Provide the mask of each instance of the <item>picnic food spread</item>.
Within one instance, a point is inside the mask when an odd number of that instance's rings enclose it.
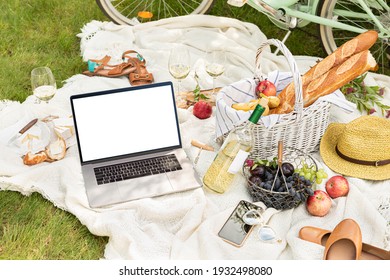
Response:
[[[244,173],[247,180],[249,190],[254,201],[262,201],[269,207],[280,209],[286,209],[297,206],[300,201],[307,201],[308,192],[313,196],[312,183],[319,183],[328,176],[323,170],[319,171],[314,168],[312,173],[307,173],[311,169],[307,164],[303,164],[305,157],[293,156],[288,158],[287,164],[291,164],[297,177],[296,185],[305,184],[307,191],[297,192],[292,186],[292,176],[286,183],[282,183],[278,176],[267,175],[261,174],[257,175],[258,170],[263,166],[262,162],[270,164],[276,156],[276,148],[271,148],[276,142],[264,144],[262,131],[257,131],[254,143],[259,143],[256,148],[251,150],[249,158],[252,163],[244,165],[249,171]],[[377,63],[368,49],[374,44],[378,37],[377,31],[368,31],[347,42],[330,55],[316,64],[302,76],[303,102],[305,108],[313,104],[321,97],[329,94],[355,78],[377,67]],[[296,98],[294,81],[289,84],[276,96],[276,88],[272,82],[266,79],[257,83],[256,88],[244,91],[248,95],[252,94],[258,99],[253,99],[248,102],[233,103],[230,108],[240,111],[250,111],[263,100],[267,99],[267,105],[264,105],[267,109],[262,116],[277,114],[287,114],[294,110]],[[277,134],[269,139],[276,139],[286,133],[282,127],[281,132],[275,129],[270,133]],[[259,150],[269,150],[267,157],[258,155]],[[330,210],[330,204],[328,203],[321,215],[325,215]],[[308,200],[307,208],[312,209],[316,204]],[[353,173],[358,177],[367,178],[366,174]],[[374,162],[381,162],[384,157],[376,157]],[[324,198],[328,196],[317,192],[316,196]],[[376,138],[386,138],[386,129],[382,136],[376,136]],[[291,127],[294,121],[286,123],[286,128]],[[238,97],[229,93],[229,99],[235,99]],[[316,145],[318,146],[323,132],[319,131],[320,136]],[[282,136],[290,147],[295,146]],[[386,128],[389,121],[382,120],[386,123],[380,126]],[[268,97],[262,92],[268,87]],[[297,203],[287,201],[292,198],[296,199]],[[313,215],[317,215],[315,210],[309,210]],[[296,137],[302,136],[298,130]],[[380,175],[377,180],[384,179]],[[241,86],[234,84],[234,88]],[[320,145],[325,145],[323,140]],[[253,166],[253,161],[258,162]],[[295,158],[301,158],[297,162]],[[330,130],[332,126],[325,131]],[[272,164],[267,167],[271,168]]]
[[[292,251],[298,254],[291,257],[296,258],[294,257],[299,258],[306,256],[310,256],[310,257],[314,255],[313,252],[316,250],[308,252],[307,251],[307,255],[303,255],[303,251],[305,251],[301,248],[306,246],[304,246],[298,247],[302,249],[303,250],[299,250],[297,249],[298,245],[294,244],[293,244],[297,238],[294,238],[300,227],[301,225],[302,227],[302,222],[306,220],[309,221],[310,219],[307,217],[303,217],[306,219],[303,219],[298,223],[295,221],[299,220],[300,217],[297,215],[300,214],[301,215],[307,212],[303,211],[301,210],[303,209],[299,209],[296,211],[287,211],[289,215],[291,213],[292,218],[288,217],[288,215],[283,215],[283,214],[279,212],[280,213],[279,217],[278,215],[273,216],[272,218],[271,225],[273,224],[277,230],[278,233],[280,233],[283,240],[282,242],[283,246],[279,246],[278,248],[280,247],[284,247],[281,250],[283,251],[282,255],[283,254],[288,251],[290,252]],[[309,180],[312,182],[311,177],[314,175],[313,178],[315,178],[315,182],[318,178],[318,173],[317,173],[313,171],[312,175],[311,173],[310,169],[311,170],[313,166],[311,166],[310,158],[306,156],[308,154],[304,153],[303,154],[303,158],[298,158],[303,160],[304,163],[302,165],[300,159],[297,163],[292,159],[296,157],[292,157],[293,152],[287,148],[287,145],[285,151],[284,155],[282,168],[284,168],[284,175],[288,174],[290,173],[287,173],[292,171],[291,165],[289,168],[288,165],[288,164],[292,164],[294,167],[294,173],[299,175],[296,182],[294,180],[294,184],[297,184],[302,183],[301,186],[305,181],[303,180]],[[326,210],[332,214],[327,216],[329,217],[324,216],[323,218],[317,218],[311,219],[313,221],[322,221],[324,222],[322,223],[327,225],[324,230],[326,229],[327,230],[331,232],[333,225],[332,221],[333,221],[341,217],[342,218],[343,213],[351,213],[351,211],[344,212],[342,211],[343,209],[350,210],[350,209],[344,206],[344,203],[338,203],[338,201],[336,200],[332,202],[332,206],[330,209],[326,208],[326,204],[324,202],[323,209],[325,213],[325,209]],[[210,128],[210,119],[213,120],[213,117],[206,119],[200,120],[190,114],[188,114],[185,116],[190,118],[189,119],[193,122],[189,123],[189,122],[183,124],[188,127],[189,126],[188,124],[192,125],[194,124],[199,126],[199,134],[196,134],[194,138],[199,139],[205,142],[206,143],[208,143],[212,137],[210,137],[210,134],[202,134],[204,131]],[[241,185],[241,181],[237,181],[234,187],[236,187],[240,182],[240,188],[231,188],[232,192],[230,192],[230,191],[226,193],[226,205],[224,205],[224,208],[227,204],[227,206],[231,206],[228,204],[232,202],[233,201],[227,201],[231,198],[235,199],[238,197],[231,196],[234,192],[234,195],[237,194],[241,195],[242,198],[246,194],[242,192],[246,192],[249,187],[247,186],[247,182],[243,182]],[[360,209],[351,209],[356,211],[357,212],[352,214],[359,218],[358,219],[363,230],[363,234],[365,232],[367,235],[367,232],[370,233],[370,231],[366,229],[371,226],[373,225],[369,222],[372,216],[371,215],[376,213],[369,213],[370,217],[364,217],[364,215],[360,214],[364,211]],[[351,185],[351,191],[348,195],[348,201],[352,201],[357,198],[358,198],[357,191],[357,187],[361,187],[362,186],[358,186],[358,183],[363,186],[361,189],[367,189],[369,188],[364,188],[363,184],[366,182],[360,183],[359,183],[360,181],[356,179],[350,181]],[[82,186],[81,183],[80,177],[76,177],[79,175],[77,172],[79,172],[78,167],[74,168],[71,166],[68,167],[75,169],[71,171],[74,173],[65,173],[65,175],[72,174],[76,174],[77,176],[75,176],[77,180],[76,184],[73,184],[73,183],[75,182],[70,180],[72,179],[65,178],[61,181],[65,181],[68,184],[72,183],[72,184],[72,185],[77,186],[77,189],[80,190],[80,188],[78,188],[79,185]],[[212,249],[217,249],[217,250],[208,250],[213,252],[214,256],[223,256],[225,252],[231,252],[229,251],[225,251],[221,250],[223,245],[221,247],[219,253],[218,251],[218,248],[214,248],[216,247],[215,244],[218,246],[222,244],[219,244],[217,240],[209,239],[211,241],[207,243],[207,244],[211,246],[214,246]],[[280,201],[282,201],[285,205],[286,203],[287,197],[291,197],[290,195],[286,194],[282,191],[278,192],[276,191],[272,191],[269,196],[267,196],[270,201],[272,201],[278,195],[275,193],[279,193],[280,197],[281,197]],[[202,224],[202,227],[196,227],[202,230],[199,232],[203,234],[210,229],[211,229],[211,227],[207,228],[208,223],[209,224],[213,224],[212,228],[216,228],[219,226],[215,226],[217,220],[209,220],[205,222],[207,223]],[[200,158],[199,161],[198,167],[202,167],[198,169],[201,170],[202,170],[204,164],[208,162],[204,159],[207,159],[207,155],[212,152],[205,151],[207,150],[204,148]],[[211,253],[209,254],[208,255],[207,250],[203,251],[198,254],[197,249],[198,251],[202,250],[202,248],[203,244],[193,244],[195,245],[193,249],[195,248],[195,257],[201,255],[206,257],[206,258],[210,256],[211,258]],[[127,211],[127,209],[124,209],[125,207],[129,206],[129,207],[132,211],[136,207],[140,210],[139,213],[141,213],[141,210],[143,210],[150,205],[143,206],[141,202],[140,204],[135,205],[131,204],[126,205],[123,208],[123,212],[122,213],[125,211]],[[73,161],[72,162],[71,158],[67,158],[67,160],[65,160],[56,164],[49,165],[51,166],[49,167],[53,169],[62,165],[62,162],[67,168],[66,164],[67,164],[71,165]],[[379,238],[383,237],[380,234],[376,233],[371,235],[366,236],[368,240],[371,238],[376,242],[377,242],[377,245],[381,244]],[[79,196],[79,192],[78,194],[73,196],[74,200],[71,201],[70,200],[68,205],[71,206],[73,202],[74,201],[83,205],[84,202],[85,204],[85,201],[82,201],[83,197],[80,200]],[[95,229],[95,225],[91,225],[91,222],[89,221],[88,209],[85,211],[86,215],[83,215],[83,213],[79,216],[86,217],[84,220],[84,221],[91,226],[91,229]],[[64,137],[69,133],[71,133],[71,130],[61,129],[63,128],[59,129],[56,129],[57,133],[58,133]],[[196,217],[197,214],[202,215],[204,214],[198,209],[196,210],[198,211],[192,211],[195,209],[191,209],[191,212],[189,212],[189,215],[185,216],[190,218],[190,214],[191,215]],[[131,239],[137,240],[137,236],[135,234],[134,236],[134,231],[131,229],[125,229],[129,231],[125,234],[127,234],[131,236]],[[130,246],[130,249],[126,252],[118,254],[117,256],[119,256],[123,257],[123,256],[127,257],[126,253],[133,253],[133,251],[134,251],[132,246]],[[166,207],[167,209],[166,215],[165,215],[169,220],[170,218],[170,216],[174,209],[169,209],[174,207]],[[262,196],[263,194],[260,195],[260,193],[256,188],[256,191],[254,191],[254,195],[258,195],[258,197],[261,198],[257,201],[261,202],[264,198],[266,196]],[[381,232],[382,229],[380,225],[378,217],[375,217],[375,221],[377,221],[378,223],[374,225],[376,229],[377,229]],[[199,151],[200,150],[191,146],[192,147],[187,149],[190,153],[191,156],[191,152],[198,153]],[[54,144],[54,142],[49,142],[51,143],[47,145],[50,146],[51,144],[55,151],[56,146],[57,148],[61,147],[61,144],[59,143]],[[194,240],[198,237],[200,237],[199,241],[200,240],[205,236],[197,236],[197,233],[195,233],[199,231],[197,231],[193,233],[192,237],[196,237],[190,239]],[[236,251],[240,251],[236,253],[240,254],[240,252],[241,252],[242,256],[247,253],[246,248],[242,248],[242,249]],[[114,240],[115,241],[117,237],[117,232],[113,233],[110,232],[109,234],[111,235],[113,241]],[[180,200],[185,201],[185,204],[187,201],[191,201],[191,204],[194,200],[193,198],[199,193],[194,193],[192,198],[190,199],[192,200],[182,200],[180,196]],[[279,131],[275,130],[272,130],[272,125],[269,130],[276,136],[278,135]],[[164,198],[160,198],[161,200],[155,200],[157,207],[160,201],[165,201],[163,202],[169,201],[169,198],[166,199],[168,200],[164,200]],[[188,140],[188,139],[192,138],[192,136],[194,135],[184,134],[184,139]],[[288,225],[287,227],[286,225],[286,230],[287,230],[288,227],[288,232],[283,230],[284,224],[282,227],[282,225],[285,220]],[[305,125],[303,125],[303,129],[308,131],[312,130],[312,128]],[[313,215],[320,215],[320,211],[314,211],[310,210]],[[150,217],[149,213],[151,212],[146,211],[147,212],[149,216],[146,217],[146,215],[142,217],[139,217],[135,216],[135,218],[146,218],[149,219]],[[272,252],[272,250],[276,251],[279,249],[273,250],[278,246],[274,246],[270,245],[269,247]],[[110,247],[107,252],[111,253],[116,250],[115,249],[111,249],[116,247]],[[41,156],[43,157],[41,158],[47,157],[47,152],[46,152],[43,154],[39,154],[39,151],[37,154]],[[319,160],[320,164],[316,167],[318,168],[325,167],[322,162],[320,161]],[[161,231],[162,234],[161,239],[162,240],[158,240],[159,242],[164,239],[165,241],[164,231]],[[31,168],[32,173],[35,170],[39,170],[44,169],[40,167],[38,168]],[[317,183],[312,183],[313,185],[312,191],[313,190],[319,185]],[[175,254],[174,250],[172,255],[173,257],[177,257],[178,252],[177,249]],[[270,252],[268,249],[266,254],[265,252],[264,255],[265,257],[270,256],[269,252]],[[272,207],[267,207],[270,209],[267,209],[268,213],[272,213]],[[247,243],[248,242],[258,242],[260,241],[248,239]],[[285,257],[290,258],[291,254],[287,254],[280,257]],[[303,65],[308,66],[313,60],[310,61],[310,62],[302,64]],[[306,176],[309,178],[310,175],[310,179],[308,179],[298,178],[302,176],[304,177]],[[361,203],[365,203],[365,198],[360,201],[359,199],[359,204]],[[295,136],[299,136],[300,134],[300,132],[298,131],[296,132],[295,132]],[[184,221],[183,220],[183,224],[189,225],[188,222],[188,220]],[[28,160],[31,155],[30,155],[23,157],[27,160],[26,161]],[[334,205],[336,204],[338,206],[337,209],[338,210],[336,213]],[[183,246],[184,251],[185,251],[190,247],[185,246]],[[367,184],[370,188],[372,186],[370,182],[367,182]],[[209,198],[214,199],[212,198],[217,197],[217,195],[213,196],[212,194]],[[263,146],[265,150],[268,148],[268,145],[265,145]],[[182,215],[183,214],[178,211],[178,213],[177,217],[181,217],[178,215]],[[224,201],[225,204],[225,197],[222,198],[224,199],[219,199],[220,201]],[[286,238],[285,240],[284,236],[287,235],[287,233],[289,237],[288,239]],[[313,203],[311,206],[307,206],[308,208],[312,209],[313,205]],[[140,221],[139,223],[142,227],[142,221],[144,220],[140,219],[141,223]],[[145,255],[140,254],[138,255],[143,256],[147,255],[147,257],[148,257],[147,253],[143,254]],[[115,81],[110,81],[111,83],[116,85]],[[305,120],[305,116],[303,116],[302,124]],[[158,213],[158,211],[154,211],[158,214],[155,216],[157,216],[162,213]],[[187,211],[187,208],[185,207],[181,207],[186,211]],[[222,215],[222,211],[220,207],[218,210],[221,210],[220,216]],[[74,214],[75,212],[78,217],[78,211],[74,211]],[[120,242],[114,242],[117,244],[123,244]],[[230,256],[233,258],[236,256],[239,257],[239,256],[235,255]],[[98,213],[94,213],[94,215],[98,216],[99,215]],[[305,192],[307,190],[301,189],[298,190],[301,190]],[[253,243],[251,244],[246,244],[249,245],[253,245],[257,243]],[[83,79],[87,79],[89,78],[83,77],[81,78]],[[310,107],[314,108],[314,106],[310,105],[312,106],[308,106],[310,109]],[[316,162],[319,158],[321,157],[316,157]],[[210,235],[214,234],[212,233],[214,232],[210,231]],[[284,248],[286,248],[287,245],[288,250],[284,250]],[[220,102],[216,104],[218,105],[216,106],[220,105],[221,102]],[[333,132],[332,134],[329,134],[333,137],[334,136]],[[361,205],[362,207],[360,208],[364,208],[365,205]],[[223,88],[223,93],[221,94],[224,94],[225,90]],[[272,143],[270,142],[267,137],[267,142]],[[272,156],[270,159],[270,162],[272,162]],[[188,243],[184,245],[193,245]],[[287,132],[289,133],[287,134],[294,134],[294,133]],[[176,198],[175,202],[177,203],[178,200]],[[153,61],[152,59],[148,59],[149,61]],[[246,113],[250,114],[250,110]],[[27,118],[26,123],[30,120],[28,119]],[[304,138],[311,138],[306,136],[305,136]],[[70,154],[69,152],[69,156],[72,156],[71,152]],[[198,226],[198,224],[194,224],[194,226]],[[97,82],[101,80],[97,79],[96,79]],[[277,153],[273,153],[274,157],[276,154]],[[351,157],[352,156],[347,154],[347,156]],[[42,167],[45,167],[45,164],[43,164]],[[151,218],[154,223],[153,217],[151,217]],[[293,148],[295,145],[295,141],[293,146],[292,144]],[[315,206],[322,206],[319,204]],[[280,115],[278,113],[278,117],[279,116],[283,117]],[[328,173],[332,172],[327,170]],[[278,177],[279,176],[274,176],[274,178]],[[183,197],[186,195],[187,194],[183,194]],[[364,160],[364,158],[359,159],[362,160]],[[375,161],[370,159],[369,161]],[[294,175],[294,177],[297,177],[297,175]],[[286,179],[288,179],[289,176],[288,175]],[[193,205],[187,205],[190,207]],[[306,205],[302,205],[303,208]],[[158,222],[160,221],[156,221],[156,225]],[[100,79],[103,80],[108,80],[106,79]],[[203,125],[199,125],[200,124],[204,124],[204,127]],[[39,186],[38,182],[36,185]],[[342,197],[341,199],[342,201],[340,202],[343,202]],[[150,254],[154,253],[154,251],[150,251],[153,252]],[[109,253],[107,256],[110,257]],[[85,80],[83,82],[85,85]],[[296,145],[297,145],[300,143],[298,142]],[[290,219],[292,220],[290,224]],[[302,255],[298,255],[301,253],[302,253]],[[256,96],[252,97],[255,98],[256,98]],[[188,131],[184,132],[187,133],[188,133]],[[265,164],[264,162],[261,164]],[[245,178],[241,178],[243,179],[247,179]],[[376,188],[379,186],[375,186]],[[269,190],[263,189],[267,191]],[[71,208],[69,207],[69,209],[73,209]],[[145,245],[145,247],[147,246],[149,245]],[[277,255],[275,254],[275,256],[279,256]],[[270,103],[269,106],[271,107]],[[240,177],[239,180],[241,180],[241,179]],[[252,179],[255,180],[253,177]],[[257,178],[256,180],[259,181]],[[298,244],[301,245],[302,243]],[[225,249],[229,250],[228,248]],[[120,85],[120,83],[117,84]],[[260,98],[263,99],[263,97]],[[218,127],[214,128],[217,129],[217,128]],[[208,139],[207,137],[205,136],[209,137]],[[186,144],[186,142],[183,143]],[[261,160],[261,159],[262,158],[258,159]],[[307,166],[304,165],[307,164]],[[331,166],[331,164],[328,165]],[[27,167],[23,168],[26,169],[26,168]],[[266,179],[267,178],[263,179],[266,180]],[[261,205],[261,203],[258,204]],[[132,208],[133,206],[134,206],[134,208]],[[93,208],[92,211],[94,211]],[[144,211],[142,211],[142,212],[146,212]],[[374,218],[371,219],[374,220]],[[136,222],[137,224],[138,222],[138,221]],[[282,221],[282,223],[279,222]],[[142,237],[141,240],[143,240]],[[210,249],[211,248],[207,248],[208,249]],[[185,254],[184,252],[183,256]],[[60,150],[59,148],[58,151]],[[319,165],[321,165],[322,163],[322,166]],[[253,182],[256,183],[255,181]],[[317,184],[317,186],[315,185],[316,184]],[[54,188],[49,188],[52,189]],[[153,210],[152,208],[151,211]],[[132,217],[134,216],[129,216]],[[184,239],[186,238],[185,236]],[[167,243],[169,246],[168,242]],[[154,242],[153,245],[155,244]],[[293,246],[296,245],[295,247]],[[148,248],[145,250],[146,251]],[[316,249],[318,248],[313,248]],[[251,255],[254,256],[256,255]],[[257,254],[256,257],[258,256]],[[299,165],[300,163],[300,167]],[[341,212],[340,210],[341,208]],[[365,226],[365,230],[364,228]],[[291,247],[291,251],[290,249]]]
[[[277,155],[274,148],[264,146],[264,142],[260,145],[252,145],[249,151],[246,146],[241,148],[245,152],[250,152],[245,162],[243,173],[247,181],[247,188],[255,202],[262,201],[266,206],[282,210],[297,207],[301,202],[305,202],[307,213],[313,216],[324,217],[331,211],[332,199],[348,195],[350,189],[348,179],[342,175],[373,180],[384,180],[389,178],[390,156],[386,151],[390,151],[387,144],[390,133],[389,121],[382,118],[371,116],[362,116],[347,124],[330,124],[326,129],[324,136],[319,138],[321,145],[321,155],[329,168],[341,174],[327,179],[324,190],[316,189],[315,182],[319,183],[328,176],[322,169],[320,173],[314,163],[311,167],[304,161],[311,156],[305,153],[300,154],[299,150],[288,151],[287,161],[283,161],[283,135],[283,127],[279,132],[276,128],[273,133],[280,137]],[[368,31],[347,42],[326,58],[315,65],[302,76],[302,99],[303,107],[308,108],[321,97],[331,93],[370,70],[377,70],[377,63],[368,49],[372,46],[379,36],[375,31]],[[361,234],[359,225],[353,219],[346,219],[339,223],[325,245],[324,259],[390,259],[390,252],[370,245],[373,250],[362,250]],[[266,112],[263,116],[270,114],[287,114],[293,112],[297,98],[296,94],[297,86],[293,83],[300,80],[295,79],[282,90],[275,98],[271,92],[268,97],[274,97],[276,102],[270,110]],[[259,99],[253,99],[248,102],[238,102],[231,105],[232,109],[240,111],[251,111],[259,103],[267,97],[264,93],[265,83],[276,92],[276,87],[270,81],[264,80],[258,83],[253,92],[246,90],[246,94],[255,96]],[[341,239],[352,239],[351,248],[340,249],[333,245]],[[210,177],[208,173],[212,171],[217,157],[211,165],[203,180],[206,186],[210,187]],[[256,149],[271,150],[268,158],[259,158]],[[226,149],[230,146],[229,137],[233,130],[227,136],[222,146],[222,152],[227,153]],[[264,134],[258,132],[253,141],[259,143]],[[307,240],[307,236],[316,233],[306,226],[307,235],[300,237]],[[352,257],[346,254],[348,249],[356,251]],[[217,178],[218,173],[214,169],[213,178]],[[220,193],[225,190],[210,188]],[[235,95],[229,95],[229,99],[235,99]],[[231,166],[224,168],[229,173]],[[237,159],[233,158],[229,162],[233,162]],[[298,117],[294,122],[300,122]],[[292,143],[286,142],[293,147]],[[289,122],[286,126],[293,124]],[[232,171],[230,177],[234,176]]]

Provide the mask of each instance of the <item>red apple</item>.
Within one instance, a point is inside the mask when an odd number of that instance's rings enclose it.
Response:
[[[322,217],[326,215],[329,211],[331,207],[332,202],[331,199],[327,193],[321,190],[316,190],[312,196],[309,196],[306,202],[306,207],[308,211],[311,215],[316,216]]]
[[[349,191],[349,184],[346,178],[341,175],[337,175],[332,177],[326,182],[325,187],[325,188],[327,192],[331,198],[336,198],[347,195]]]
[[[256,88],[256,95],[260,98],[261,96],[259,95],[263,94],[267,96],[276,96],[276,92],[277,93],[275,85],[271,82],[266,79],[260,82],[259,83]]]
[[[205,119],[209,118],[212,114],[212,106],[208,103],[204,101],[201,100],[196,103],[195,104],[193,108],[193,113],[197,118],[201,119]]]

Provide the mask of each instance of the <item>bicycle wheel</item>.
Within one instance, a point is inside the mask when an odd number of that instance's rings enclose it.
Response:
[[[147,21],[191,14],[203,14],[208,12],[211,8],[215,0],[96,0],[99,7],[107,17],[108,17],[114,22],[118,24],[124,24],[133,25]]]
[[[334,20],[367,30],[376,30],[380,34],[378,40],[370,50],[375,58],[380,67],[379,72],[382,73],[390,73],[389,61],[390,47],[389,43],[390,27],[390,13],[388,5],[389,1],[383,0],[371,0],[365,1],[370,8],[372,12],[382,24],[385,28],[387,32],[381,33],[371,17],[367,14],[356,0],[320,0],[317,10],[317,15],[325,18]],[[319,33],[324,50],[329,54],[333,52],[336,48],[357,35],[356,33],[323,25],[319,25]]]

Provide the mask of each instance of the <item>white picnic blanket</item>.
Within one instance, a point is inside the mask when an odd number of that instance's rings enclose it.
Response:
[[[282,243],[272,244],[261,243],[253,233],[242,248],[234,247],[218,238],[217,233],[239,200],[252,200],[246,191],[244,177],[238,176],[229,190],[223,194],[215,194],[204,188],[156,198],[144,199],[97,209],[90,208],[86,197],[76,145],[70,147],[64,160],[52,163],[45,163],[30,167],[23,165],[21,158],[10,148],[0,142],[0,189],[20,192],[26,196],[37,191],[57,206],[75,215],[93,234],[110,237],[102,258],[109,259],[322,259],[323,247],[298,239],[298,232],[301,227],[308,225],[331,229],[344,218],[353,218],[360,224],[364,242],[390,249],[389,231],[390,227],[390,181],[372,182],[348,177],[351,187],[349,196],[333,200],[330,214],[321,218],[309,215],[303,204],[295,209],[280,211],[270,208],[265,211],[266,218],[282,239]],[[183,87],[189,90],[195,88],[194,69],[198,71],[202,88],[211,88],[212,80],[204,71],[204,52],[212,48],[227,50],[229,65],[224,75],[218,78],[218,85],[227,85],[245,78],[251,78],[255,67],[255,52],[266,37],[255,25],[228,18],[201,15],[162,20],[132,27],[115,25],[111,23],[94,21],[84,26],[79,36],[81,40],[81,54],[84,60],[110,55],[115,59],[119,59],[123,51],[134,48],[146,58],[149,71],[153,73],[156,81],[172,80],[167,68],[169,50],[175,45],[182,44],[189,48],[194,66],[189,77],[183,81]],[[29,98],[21,104],[14,102],[0,102],[0,139],[2,131],[15,125],[18,121],[55,115],[70,115],[69,95],[130,85],[127,78],[105,78],[76,75],[69,78],[49,104],[35,104],[33,99]],[[189,144],[192,138],[219,148],[215,140],[215,116],[205,120],[194,118],[191,109],[179,111],[179,115],[184,147],[190,159],[194,159],[199,151]],[[285,59],[266,52],[263,56],[263,71],[267,73],[273,70],[289,71]],[[202,177],[215,156],[213,152],[203,151],[195,168]],[[371,82],[387,87],[385,95],[388,105],[390,98],[390,79],[386,76],[370,74]],[[356,112],[352,114],[344,113],[335,107],[332,111],[332,119],[345,123],[360,115]],[[296,60],[302,73],[315,63],[316,58],[297,56]],[[331,177],[334,173],[323,164],[319,154],[313,154],[319,166],[325,169]],[[323,183],[319,188],[324,189]]]

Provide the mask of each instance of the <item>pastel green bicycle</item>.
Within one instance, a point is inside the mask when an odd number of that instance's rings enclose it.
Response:
[[[325,51],[329,54],[346,41],[367,30],[376,30],[379,35],[378,42],[370,49],[384,73],[384,68],[389,68],[390,50],[390,15],[389,0],[271,0],[229,0],[228,3],[235,6],[249,5],[269,18],[271,22],[280,28],[287,30],[287,34],[282,41],[286,40],[294,28],[303,27],[311,23],[318,23],[319,36]],[[216,0],[96,0],[99,6],[106,15],[116,23],[133,25],[140,22],[190,14],[203,14],[209,11]]]

